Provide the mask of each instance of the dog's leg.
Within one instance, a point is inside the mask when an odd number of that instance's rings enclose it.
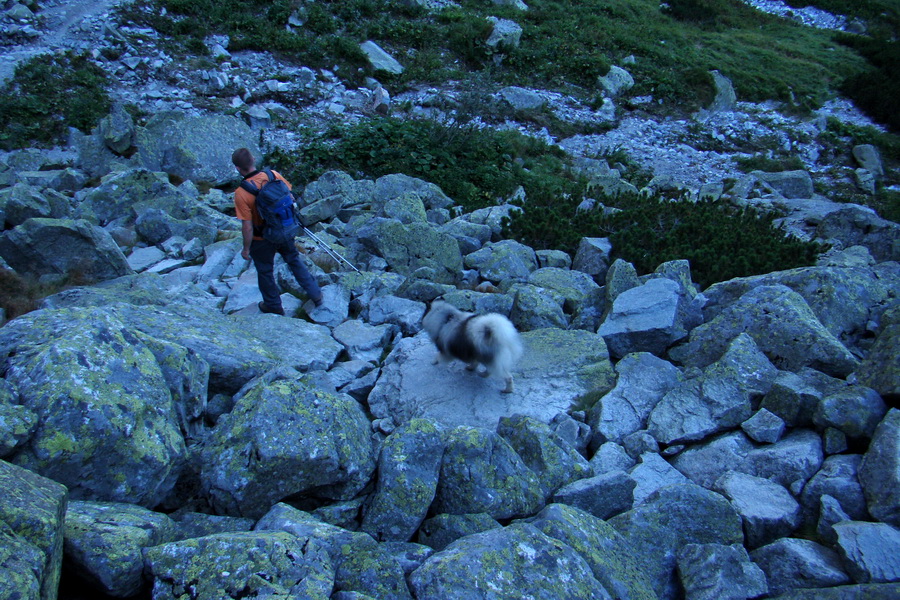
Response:
[[[479,363],[478,362],[473,360],[466,365],[466,370],[472,372],[470,371],[475,371],[477,368]]]
[[[514,390],[513,379],[511,375],[510,375],[505,378],[506,384],[506,386],[504,390],[502,390],[502,393],[512,393]]]
[[[439,351],[435,357],[432,363],[434,365],[447,363],[453,358]]]

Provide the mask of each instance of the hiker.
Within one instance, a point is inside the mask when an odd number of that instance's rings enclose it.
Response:
[[[281,291],[274,278],[274,260],[276,252],[282,256],[296,279],[317,307],[322,305],[322,293],[315,279],[303,263],[293,240],[294,234],[299,227],[293,214],[293,196],[289,201],[289,215],[286,211],[284,221],[288,228],[278,230],[278,219],[272,218],[274,224],[266,222],[257,208],[257,197],[272,177],[276,187],[281,188],[280,181],[287,187],[286,194],[290,195],[291,184],[277,172],[268,170],[257,170],[254,155],[246,148],[240,148],[232,154],[232,161],[243,179],[234,196],[236,215],[242,225],[243,247],[240,255],[246,260],[252,259],[258,275],[258,285],[264,300],[257,305],[262,313],[285,315],[281,300]],[[284,203],[288,202],[285,195]]]

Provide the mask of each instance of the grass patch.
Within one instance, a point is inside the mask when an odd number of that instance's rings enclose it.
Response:
[[[20,275],[14,271],[8,269],[0,268],[0,307],[5,311],[7,319],[12,319],[37,309],[42,299],[46,297],[72,287],[88,284],[90,282],[79,272],[73,273],[61,280],[55,280],[49,283],[40,281],[33,277]]]
[[[49,54],[36,57],[17,66],[13,78],[0,89],[0,147],[7,150],[31,146],[32,142],[44,147],[62,142],[71,126],[87,133],[108,113],[111,105],[107,92],[107,80],[104,72],[86,56],[68,52],[64,54]]]

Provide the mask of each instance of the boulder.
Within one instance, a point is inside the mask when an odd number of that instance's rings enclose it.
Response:
[[[612,249],[612,245],[607,238],[583,238],[580,242],[573,261],[572,268],[576,270],[584,272],[591,276],[599,283],[605,280],[609,266]]]
[[[614,301],[621,293],[641,285],[635,268],[632,264],[621,259],[616,259],[609,268],[605,277],[605,286],[606,306],[608,311],[614,305]]]
[[[452,284],[457,281],[462,270],[462,257],[457,242],[453,237],[439,232],[429,224],[420,222],[404,224],[395,219],[373,218],[357,232],[359,239],[368,250],[385,259],[390,267],[399,274],[407,276],[424,267],[433,270],[432,281]]]
[[[670,357],[688,366],[705,366],[720,356],[729,342],[742,332],[749,334],[773,364],[782,369],[794,371],[809,366],[836,377],[844,377],[855,371],[859,361],[816,317],[804,299],[797,293],[782,285],[763,285],[749,291],[715,317],[692,331],[688,342],[670,351]]]
[[[524,596],[536,598],[568,598],[572,599],[609,598],[609,593],[595,577],[586,561],[572,548],[560,541],[544,534],[532,525],[519,523],[504,528],[491,530],[461,539],[428,558],[410,577],[410,586],[417,600],[469,600],[473,598],[519,598]]]
[[[722,476],[715,484],[715,488],[730,500],[733,506],[743,520],[747,546],[751,548],[760,547],[780,538],[789,536],[801,523],[800,505],[784,487],[762,478],[732,471]]]
[[[156,341],[127,326],[112,313],[104,310],[90,310],[74,314],[75,319],[58,321],[41,311],[2,329],[0,348],[16,354],[8,363],[7,379],[17,387],[21,403],[39,415],[39,423],[30,442],[10,458],[17,464],[67,485],[74,499],[108,500],[155,506],[169,493],[180,473],[186,450],[180,427],[190,398],[179,408],[174,397],[182,398],[176,387],[187,380],[176,371],[181,368],[192,369],[186,354],[173,353],[171,363],[153,353]],[[202,385],[185,396],[205,391]],[[40,329],[40,324],[50,321],[49,329]],[[52,311],[57,318],[69,311]]]
[[[553,504],[546,507],[531,521],[532,525],[548,536],[562,542],[576,551],[588,564],[594,576],[603,586],[610,596],[637,600],[642,599],[651,600],[656,598],[651,581],[641,570],[640,563],[636,556],[629,550],[626,540],[609,524],[579,509],[561,504]]]
[[[808,199],[813,197],[814,193],[813,182],[812,178],[808,172],[803,170],[797,170],[774,173],[755,171],[750,173],[754,177],[768,190],[779,194],[785,198],[792,199]]]
[[[847,454],[830,456],[826,458],[818,472],[809,480],[800,497],[806,520],[813,523],[818,517],[818,508],[822,497],[827,495],[838,501],[842,509],[851,519],[861,520],[869,518],[865,499],[858,475],[861,459],[860,455]]]
[[[165,174],[147,169],[139,168],[106,174],[101,181],[100,185],[85,192],[74,214],[76,218],[84,219],[96,225],[105,226],[114,221],[132,224],[138,215],[146,209],[155,209],[162,210],[173,218],[182,220],[190,218],[197,214],[200,208],[186,191],[171,184]]]
[[[202,487],[219,513],[234,516],[260,517],[274,504],[283,498],[294,495],[333,500],[350,499],[367,485],[375,467],[375,456],[368,436],[369,422],[358,403],[350,397],[327,393],[312,387],[304,379],[276,373],[248,386],[236,401],[234,411],[222,417],[205,442],[200,457]]]
[[[419,530],[418,537],[419,542],[437,551],[442,550],[458,539],[481,532],[501,527],[499,522],[486,513],[454,515],[444,513],[435,516],[425,521]]]
[[[176,524],[176,534],[175,541],[206,536],[216,534],[251,531],[255,524],[255,520],[251,519],[202,513],[177,511],[171,515]]]
[[[882,328],[856,373],[858,382],[862,385],[872,388],[885,398],[900,396],[900,368],[896,360],[896,350],[900,345],[900,308],[894,308],[885,312],[882,318]]]
[[[651,451],[645,451],[637,457],[638,462],[629,472],[629,477],[636,483],[633,493],[633,507],[640,506],[657,491],[667,486],[685,484],[690,483],[688,479],[673,467],[658,453]]]
[[[67,562],[79,575],[107,594],[122,598],[138,594],[144,588],[142,549],[174,541],[176,537],[176,524],[169,516],[133,505],[120,503],[75,501],[70,503],[66,512],[65,531],[65,551]]]
[[[158,171],[196,182],[204,182],[216,187],[236,181],[239,177],[231,161],[231,154],[235,148],[247,147],[258,160],[263,156],[258,145],[259,135],[237,117],[224,115],[189,116],[183,113],[163,112],[154,115],[144,127],[138,127],[135,133],[136,163],[152,171]]]
[[[387,324],[374,326],[357,319],[346,320],[335,328],[332,333],[335,339],[343,345],[351,360],[360,360],[378,362],[385,350],[386,345],[394,332],[394,326]]]
[[[603,298],[600,286],[589,276],[585,273],[568,269],[549,267],[544,267],[533,271],[528,277],[528,283],[537,287],[552,290],[564,297],[563,310],[569,314],[583,312],[586,308],[602,305]]]
[[[22,224],[30,218],[52,218],[57,219],[69,216],[71,209],[68,199],[60,194],[40,192],[33,186],[23,183],[17,183],[11,187],[0,190],[0,212],[4,217],[5,224],[4,229],[15,227]]]
[[[437,491],[432,508],[435,513],[459,514],[486,513],[496,519],[504,519],[535,514],[543,505],[546,497],[538,477],[525,463],[504,438],[488,430],[462,426],[449,431],[445,436],[445,450],[441,465]]]
[[[867,247],[876,261],[900,261],[900,225],[880,217],[872,210],[864,207],[851,205],[829,213],[819,224],[816,230],[816,236],[825,240],[836,239],[845,247],[859,245]]]
[[[625,538],[625,545],[637,560],[640,569],[650,580],[654,591],[661,600],[671,600],[678,596],[678,586],[675,576],[677,551],[688,544],[695,543],[703,544],[716,543],[725,545],[740,544],[744,541],[740,517],[724,497],[692,484],[665,486],[653,494],[641,505],[607,521]]]
[[[538,268],[535,252],[531,248],[513,240],[506,240],[499,242],[486,244],[484,248],[465,256],[465,267],[478,270],[482,278],[497,283],[505,280],[526,281],[531,273]]]
[[[348,174],[341,171],[327,171],[316,180],[309,183],[303,190],[303,200],[301,206],[306,207],[320,201],[337,197],[342,198],[342,206],[370,206],[373,200],[375,184],[372,180],[355,180]]]
[[[858,476],[864,492],[869,512],[879,520],[900,528],[900,410],[892,407],[877,428],[859,468]]]
[[[839,430],[850,438],[871,438],[878,424],[887,412],[887,407],[878,393],[870,388],[859,386],[846,386],[824,396],[813,415],[813,423],[823,429],[830,427]]]
[[[789,590],[778,596],[777,600],[846,600],[850,599],[883,600],[894,600],[900,593],[900,583],[892,583],[888,584],[874,584],[846,585],[824,588],[801,589]]]
[[[659,442],[667,444],[700,440],[712,434],[738,426],[749,418],[752,413],[751,397],[765,393],[775,379],[777,371],[757,347],[752,338],[743,333],[735,338],[719,361],[708,367],[701,376],[685,381],[667,393],[652,410],[648,419],[648,430]]]
[[[712,76],[716,92],[713,102],[707,109],[708,113],[733,112],[737,106],[737,98],[731,81],[717,70],[713,70],[709,72]]]
[[[833,525],[837,536],[837,548],[843,559],[848,572],[856,583],[879,583],[900,581],[900,531],[886,523],[876,523],[856,521],[846,521]]]
[[[672,465],[693,482],[706,488],[712,489],[716,480],[730,470],[740,470],[744,472],[751,470],[747,467],[748,454],[755,448],[752,442],[741,430],[727,433],[690,447],[684,450],[672,458]]]
[[[507,19],[500,19],[493,17],[487,17],[493,26],[491,33],[485,43],[494,53],[503,53],[508,52],[519,46],[523,29],[517,22]]]
[[[614,442],[606,442],[599,447],[590,461],[590,463],[594,470],[595,474],[600,475],[619,470],[627,471],[636,465],[636,460],[630,456],[622,446]]]
[[[328,556],[320,546],[281,531],[256,531],[249,532],[218,534],[155,546],[146,550],[144,558],[146,572],[153,582],[154,596],[162,598],[181,598],[188,589],[199,598],[238,598],[245,595],[260,597],[300,597],[312,600],[326,600],[330,598],[334,583],[335,573]]]
[[[454,202],[435,184],[403,174],[390,174],[379,178],[374,182],[373,199],[373,208],[376,213],[384,211],[384,207],[395,201],[404,197],[413,197],[419,199],[426,210],[439,209],[447,209],[453,206]]]
[[[443,444],[438,430],[434,423],[421,419],[414,419],[387,437],[380,451],[375,492],[364,512],[361,529],[377,540],[386,541],[409,541],[422,523],[435,496],[443,451]]]
[[[797,482],[805,483],[819,470],[823,462],[822,438],[813,431],[798,429],[793,431],[777,443],[756,448],[748,452],[745,465],[737,470],[770,480],[786,487],[790,487]]]
[[[590,476],[592,472],[587,460],[555,434],[547,424],[523,415],[501,417],[496,432],[509,443],[528,468],[538,476],[544,496],[548,497],[562,487],[579,479]]]
[[[647,353],[635,353],[627,355],[615,364],[615,369],[618,376],[615,387],[590,409],[587,422],[591,427],[594,434],[595,443],[609,441],[620,442],[625,436],[645,428],[648,418],[655,407],[669,391],[675,388],[682,378],[679,369],[664,360]]]
[[[785,371],[779,372],[771,388],[762,399],[760,406],[762,410],[767,410],[784,421],[788,427],[803,427],[812,425],[812,419],[823,394],[806,375],[811,373],[811,369],[805,368],[798,374]]]
[[[391,324],[397,326],[405,336],[415,336],[421,329],[421,322],[427,308],[424,303],[390,295],[375,297],[369,304],[366,319],[371,325]]]
[[[478,292],[471,290],[453,290],[443,295],[441,299],[465,312],[472,312],[480,314],[491,313],[497,313],[508,317],[511,313],[514,303],[514,298],[508,294]]]
[[[125,257],[112,238],[106,231],[83,220],[33,218],[26,221],[21,225],[0,235],[0,257],[13,269],[19,273],[37,276],[78,276],[94,281],[106,280],[133,273]]]
[[[630,73],[620,67],[612,65],[607,74],[598,78],[598,83],[608,96],[614,97],[630,89],[634,86],[634,80]]]
[[[18,597],[45,600],[56,600],[58,592],[63,556],[64,525],[68,492],[64,486],[30,471],[0,460],[0,488],[4,492],[0,497],[0,596],[10,598]]]
[[[187,240],[197,238],[203,246],[207,246],[215,242],[217,231],[215,224],[204,222],[198,219],[176,219],[163,210],[155,208],[148,208],[140,211],[135,221],[135,231],[140,239],[150,244],[161,244],[173,237],[178,237]]]
[[[801,295],[823,326],[843,344],[851,348],[857,347],[863,339],[870,343],[872,322],[877,323],[886,307],[890,305],[893,290],[900,284],[900,269],[891,263],[869,266],[835,267],[824,266],[807,267],[775,272],[763,275],[735,279],[715,284],[703,291],[708,300],[703,310],[707,320],[712,320],[746,293],[761,286],[784,285]]]
[[[476,210],[462,217],[460,217],[472,223],[489,226],[492,233],[491,241],[501,241],[504,219],[509,219],[512,212],[518,212],[522,210],[519,206],[509,204],[488,207]]]
[[[525,88],[514,86],[508,86],[499,91],[500,97],[510,105],[514,110],[521,111],[533,111],[538,110],[547,104],[546,98],[539,93]]]
[[[765,595],[768,591],[768,586],[764,572],[752,562],[746,550],[741,545],[701,544],[687,544],[679,550],[677,556],[678,572],[681,583],[685,590],[685,597],[694,600],[744,600]]]
[[[376,418],[389,418],[399,425],[417,416],[431,419],[449,426],[468,425],[494,429],[501,417],[519,413],[547,423],[587,392],[603,392],[612,386],[614,375],[602,338],[589,332],[544,329],[523,333],[521,337],[525,351],[522,359],[514,369],[515,391],[509,394],[500,394],[505,384],[496,378],[483,378],[466,371],[459,361],[441,365],[432,364],[438,352],[424,332],[412,338],[405,338],[396,344],[384,363],[382,374],[368,398],[369,408]]]
[[[786,426],[784,421],[779,416],[763,408],[741,424],[742,430],[753,440],[760,443],[773,443],[778,441],[784,432]]]
[[[393,75],[399,75],[404,71],[404,67],[394,58],[387,53],[373,41],[369,40],[360,44],[360,48],[366,56],[373,70],[378,71],[384,71]]]
[[[114,153],[121,156],[125,154],[133,146],[135,138],[135,127],[134,120],[121,103],[115,103],[110,114],[100,120],[95,133],[102,139],[105,146]]]
[[[519,331],[528,331],[546,328],[552,328],[567,329],[568,321],[563,308],[564,299],[560,293],[531,285],[517,285],[511,290],[514,300],[510,313],[510,319]]]
[[[635,480],[622,470],[612,470],[596,476],[577,480],[557,490],[551,497],[551,502],[558,503],[582,510],[600,519],[606,520],[633,507],[634,501]]]
[[[631,352],[649,352],[659,356],[670,346],[688,335],[687,321],[685,313],[688,309],[687,303],[678,284],[666,278],[650,280],[638,287],[632,288],[620,293],[614,300],[611,310],[597,332],[604,338],[613,356],[621,357]]]
[[[750,553],[752,560],[765,572],[770,594],[774,596],[794,589],[813,588],[824,588],[849,583],[850,579],[844,571],[840,558],[837,553],[813,541],[793,538],[783,538],[773,543],[754,550]]]

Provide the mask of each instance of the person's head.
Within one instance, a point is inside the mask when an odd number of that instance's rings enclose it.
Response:
[[[232,161],[236,168],[242,175],[246,175],[255,170],[255,159],[249,149],[245,148],[238,148],[232,155]]]

